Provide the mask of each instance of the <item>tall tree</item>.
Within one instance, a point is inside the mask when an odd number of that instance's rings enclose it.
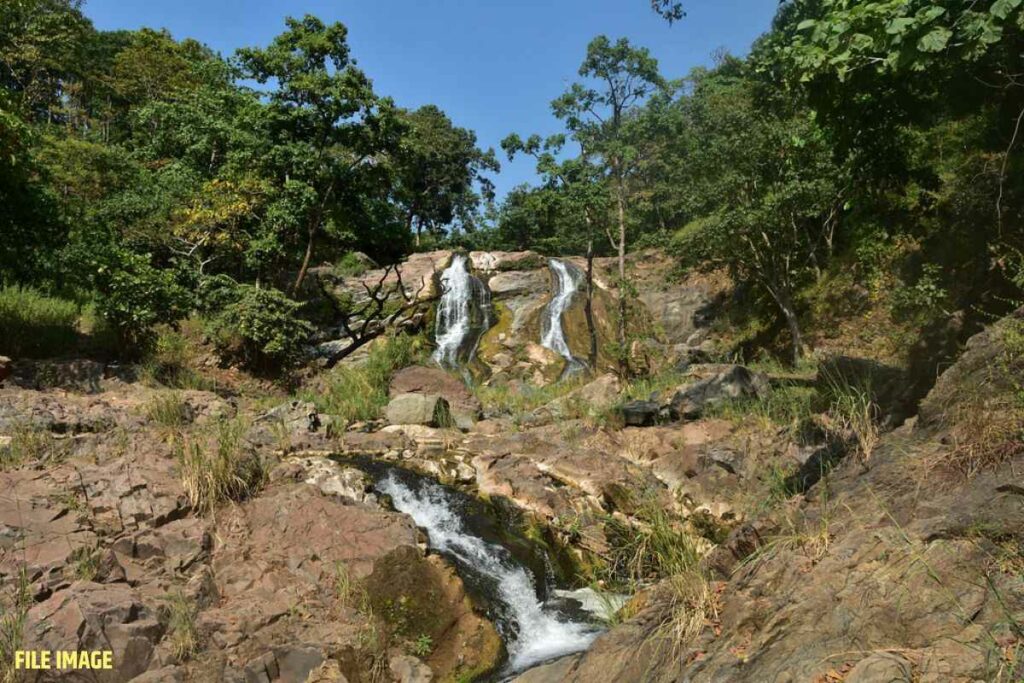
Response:
[[[303,197],[297,208],[297,218],[304,234],[305,248],[291,292],[299,291],[309,268],[317,240],[323,233],[332,216],[339,216],[338,207],[358,194],[352,190],[363,181],[362,174],[375,173],[384,153],[394,148],[400,132],[392,101],[375,96],[370,81],[352,60],[347,42],[347,28],[339,22],[327,26],[315,16],[307,15],[302,19],[288,18],[286,31],[275,38],[269,47],[238,50],[237,59],[243,75],[264,84],[272,81],[276,87],[268,94],[270,147],[266,161],[279,182],[292,194]]]
[[[619,374],[629,375],[627,342],[627,289],[626,266],[628,181],[639,155],[635,137],[628,135],[627,130],[638,108],[656,91],[668,89],[668,83],[659,75],[657,62],[646,49],[633,47],[625,37],[613,43],[605,36],[599,36],[590,42],[578,74],[587,82],[574,84],[551,104],[555,115],[564,121],[571,134],[588,153],[592,155],[608,177],[613,193],[618,235],[609,234],[618,255],[618,312]]]
[[[463,223],[470,223],[482,197],[476,191],[477,186],[486,200],[493,200],[493,185],[484,173],[497,172],[500,168],[492,150],[482,151],[477,147],[475,134],[471,131],[455,126],[444,112],[435,106],[429,105],[413,111],[401,111],[401,118],[406,125],[406,131],[391,158],[394,177],[394,193],[409,233],[414,231],[416,246],[420,245],[422,231],[434,231],[457,220]]]

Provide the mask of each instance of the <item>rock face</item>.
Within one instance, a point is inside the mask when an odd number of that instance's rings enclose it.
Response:
[[[698,417],[707,408],[731,399],[762,397],[769,391],[767,378],[742,366],[731,366],[676,393],[671,400],[669,407],[670,414],[675,419],[692,419]]]
[[[885,434],[866,465],[849,459],[832,471],[826,488],[821,484],[737,528],[703,563],[710,574],[714,608],[697,635],[681,643],[669,635],[678,596],[670,581],[658,585],[635,603],[634,615],[598,639],[589,651],[526,673],[521,682],[704,681],[995,681],[1019,661],[1020,635],[1006,626],[1006,614],[1024,614],[1024,583],[1020,578],[1024,516],[1020,470],[1024,463],[1024,449],[1012,448],[1013,440],[994,450],[987,465],[966,476],[954,466],[962,455],[963,441],[948,437],[966,422],[984,435],[997,434],[1010,413],[969,410],[981,401],[992,408],[1011,395],[1020,360],[1004,345],[1021,323],[1009,319],[971,340],[962,359],[945,372],[924,402],[920,421]],[[745,464],[716,456],[729,471],[745,472]]]
[[[661,406],[657,402],[651,401],[635,400],[628,402],[621,406],[620,410],[623,417],[624,425],[631,426],[643,427],[653,425],[657,420]]]
[[[394,397],[389,403],[386,410],[386,416],[389,423],[393,425],[424,425],[434,427],[445,427],[453,424],[448,403],[443,397],[436,395],[412,394],[401,394]]]

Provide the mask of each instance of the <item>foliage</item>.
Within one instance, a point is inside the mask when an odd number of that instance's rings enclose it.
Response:
[[[155,268],[146,256],[121,249],[115,249],[111,255],[111,260],[97,268],[96,284],[98,293],[97,306],[103,316],[117,331],[126,351],[143,351],[154,341],[152,329],[158,322],[178,319],[187,308],[188,295],[173,270]]]
[[[287,366],[298,360],[313,331],[313,327],[298,316],[300,304],[290,299],[280,291],[248,285],[238,285],[230,294],[231,301],[208,321],[207,329],[222,358],[239,361],[252,368],[261,368]]]
[[[20,675],[15,666],[15,653],[21,648],[27,614],[33,602],[26,568],[22,566],[16,575],[13,595],[0,603],[0,640],[0,683],[14,683],[20,679]]]
[[[371,346],[365,360],[336,366],[325,378],[322,389],[304,396],[305,400],[313,401],[321,412],[337,417],[345,423],[375,419],[388,402],[388,391],[391,378],[397,370],[415,363],[424,354],[425,344],[423,338],[404,334],[377,339]]]
[[[475,227],[483,200],[491,195],[486,173],[497,168],[492,154],[479,150],[473,133],[456,125],[433,105],[408,113],[374,93],[369,79],[355,65],[343,24],[326,24],[311,16],[287,20],[285,30],[265,47],[246,48],[227,60],[195,40],[177,40],[165,30],[97,31],[84,15],[79,0],[9,0],[0,14],[0,227],[0,286],[26,285],[96,303],[96,309],[118,333],[122,353],[141,357],[157,339],[151,328],[158,322],[171,323],[193,312],[198,303],[190,294],[202,279],[222,277],[260,289],[290,289],[297,296],[313,257],[333,258],[356,248],[383,262],[393,262],[410,250],[413,227],[407,215],[436,234],[454,225]],[[247,352],[272,363],[287,362],[293,349],[287,341],[254,331]]]
[[[167,617],[167,627],[170,637],[172,653],[177,661],[181,662],[189,659],[199,650],[199,632],[196,624],[197,608],[193,601],[188,598],[182,590],[178,589],[169,593],[166,597],[165,609]]]

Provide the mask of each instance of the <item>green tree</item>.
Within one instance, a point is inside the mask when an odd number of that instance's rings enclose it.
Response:
[[[268,172],[290,197],[300,196],[303,200],[291,203],[282,216],[304,235],[305,247],[298,273],[292,286],[293,295],[301,286],[311,263],[317,239],[344,217],[338,206],[348,204],[354,211],[360,211],[357,189],[369,174],[378,173],[382,155],[396,146],[401,131],[391,101],[376,96],[366,75],[353,64],[347,42],[347,29],[340,23],[328,25],[310,14],[301,19],[287,18],[288,30],[276,37],[268,48],[239,49],[236,57],[243,75],[264,84],[273,81],[276,86],[269,94],[266,130],[269,138],[264,160]]]
[[[795,363],[803,354],[803,342],[796,299],[800,289],[822,273],[832,255],[843,192],[842,171],[832,163],[831,150],[823,134],[805,109],[773,114],[762,110],[751,81],[726,69],[721,73],[697,74],[693,95],[684,102],[693,142],[687,156],[686,191],[693,221],[677,235],[677,250],[690,262],[728,269],[737,283],[753,283],[767,294],[789,329]]]
[[[416,246],[420,245],[422,231],[435,231],[457,220],[470,227],[481,198],[474,188],[479,186],[484,199],[493,201],[493,185],[484,174],[489,171],[496,172],[501,169],[491,150],[484,152],[477,147],[475,133],[466,129],[454,126],[446,114],[434,105],[428,105],[413,111],[404,111],[399,115],[407,128],[391,158],[394,181],[394,194],[408,231],[415,234]]]
[[[659,75],[657,62],[646,49],[634,47],[624,38],[612,43],[606,36],[599,36],[588,44],[586,56],[578,72],[587,83],[576,83],[551,104],[555,115],[563,121],[573,137],[604,171],[611,186],[616,215],[617,235],[609,234],[618,254],[619,300],[618,342],[621,374],[628,375],[627,332],[627,288],[626,267],[628,183],[640,153],[637,147],[638,138],[627,133],[638,108],[654,92],[668,89],[668,83]]]

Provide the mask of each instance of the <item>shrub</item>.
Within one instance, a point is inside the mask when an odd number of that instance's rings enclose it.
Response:
[[[215,382],[208,381],[193,369],[194,359],[193,342],[180,330],[167,325],[160,325],[155,328],[156,339],[152,349],[143,362],[141,370],[142,381],[151,386],[158,384],[177,389],[211,389]]]
[[[189,300],[188,294],[178,281],[175,271],[168,269],[159,269],[152,266],[147,256],[116,249],[108,262],[98,266],[96,282],[98,293],[97,308],[102,315],[117,331],[124,351],[141,351],[151,345],[155,337],[153,329],[158,322],[179,319],[187,311]]]
[[[256,493],[263,485],[266,479],[266,472],[258,455],[244,448],[242,438],[244,425],[238,421],[222,421],[218,426],[214,447],[209,450],[196,442],[180,445],[178,453],[182,485],[194,509],[203,514],[209,514],[222,504],[231,501],[241,501]]]
[[[422,337],[399,334],[392,337],[381,338],[372,345],[365,361],[357,365],[339,365],[327,376],[325,390],[318,392],[307,392],[304,399],[315,403],[322,412],[339,417],[348,422],[375,419],[388,402],[390,381],[396,371],[414,363],[421,357],[425,344]]]
[[[33,289],[16,286],[0,287],[0,354],[9,356],[41,358],[59,355],[74,348],[77,338],[76,324],[79,314],[79,306],[74,302],[45,295]]]
[[[237,360],[250,367],[262,369],[290,365],[299,359],[314,330],[309,323],[299,318],[298,311],[301,305],[274,289],[259,288],[252,285],[239,285],[235,288],[234,299],[209,320],[208,330],[221,357],[226,360]]]

